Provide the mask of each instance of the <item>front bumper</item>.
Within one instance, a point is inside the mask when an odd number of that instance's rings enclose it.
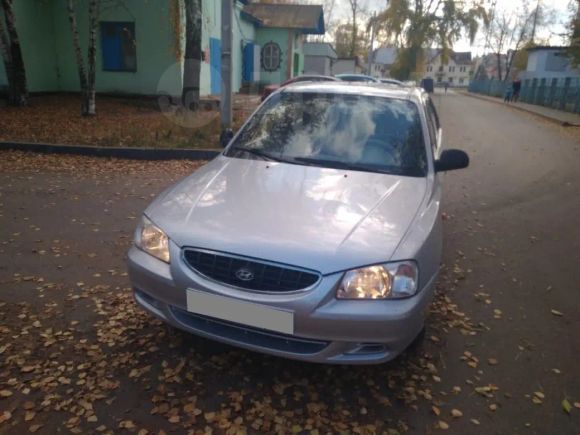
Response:
[[[334,294],[342,273],[327,275],[312,289],[302,292],[274,294],[256,293],[219,285],[200,276],[190,269],[181,259],[179,246],[171,244],[172,264],[168,265],[133,247],[128,254],[129,273],[137,303],[145,309],[173,326],[204,337],[244,348],[287,358],[323,363],[366,364],[386,362],[394,358],[406,349],[422,330],[426,310],[433,294],[436,277],[432,277],[415,297],[403,300],[367,301],[336,300]],[[294,312],[294,335],[280,334],[187,312],[186,289],[194,289]]]

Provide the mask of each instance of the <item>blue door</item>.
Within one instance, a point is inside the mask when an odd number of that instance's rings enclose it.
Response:
[[[245,83],[254,82],[254,51],[255,43],[248,43],[244,46],[243,55],[243,82]]]
[[[210,38],[210,59],[211,81],[211,95],[217,95],[221,94],[221,40],[214,38]]]

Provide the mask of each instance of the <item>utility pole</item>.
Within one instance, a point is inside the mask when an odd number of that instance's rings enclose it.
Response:
[[[374,46],[375,34],[375,32],[376,12],[374,12],[372,17],[371,18],[371,40],[368,58],[368,75],[371,76],[372,74],[372,69],[374,57],[373,46]]]
[[[535,42],[535,38],[536,32],[539,16],[540,2],[542,0],[538,0],[536,8],[534,14],[533,25],[532,29],[531,42],[533,43]]]
[[[220,106],[221,110],[222,144],[224,142],[226,131],[232,128],[232,120],[233,116],[232,107],[232,62],[233,30],[233,14],[234,0],[222,0],[222,11],[221,18],[222,22],[221,37],[221,77],[222,81],[221,100]]]

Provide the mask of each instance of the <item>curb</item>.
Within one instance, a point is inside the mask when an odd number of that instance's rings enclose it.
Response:
[[[513,104],[511,105],[506,105],[509,107],[516,110],[537,116],[551,122],[563,127],[580,127],[580,124],[572,124],[566,121],[556,118],[531,110]],[[492,97],[486,97],[475,94],[471,92],[460,92],[460,94],[466,96],[477,99],[501,105],[506,106],[498,97],[497,101]]]
[[[84,156],[116,158],[138,160],[210,160],[217,156],[221,151],[208,149],[173,149],[151,148],[129,148],[101,147],[52,144],[29,143],[15,142],[0,142],[0,150],[7,150],[26,151],[39,153],[56,154],[68,154]]]

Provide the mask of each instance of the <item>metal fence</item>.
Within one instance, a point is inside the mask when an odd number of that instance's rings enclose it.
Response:
[[[576,113],[580,113],[580,78],[566,77],[568,78],[536,78],[523,80],[520,95],[520,101],[526,103],[549,107],[554,109]],[[504,82],[496,80],[475,80],[470,83],[469,91],[502,98],[506,95],[506,90],[512,86],[512,82]]]

